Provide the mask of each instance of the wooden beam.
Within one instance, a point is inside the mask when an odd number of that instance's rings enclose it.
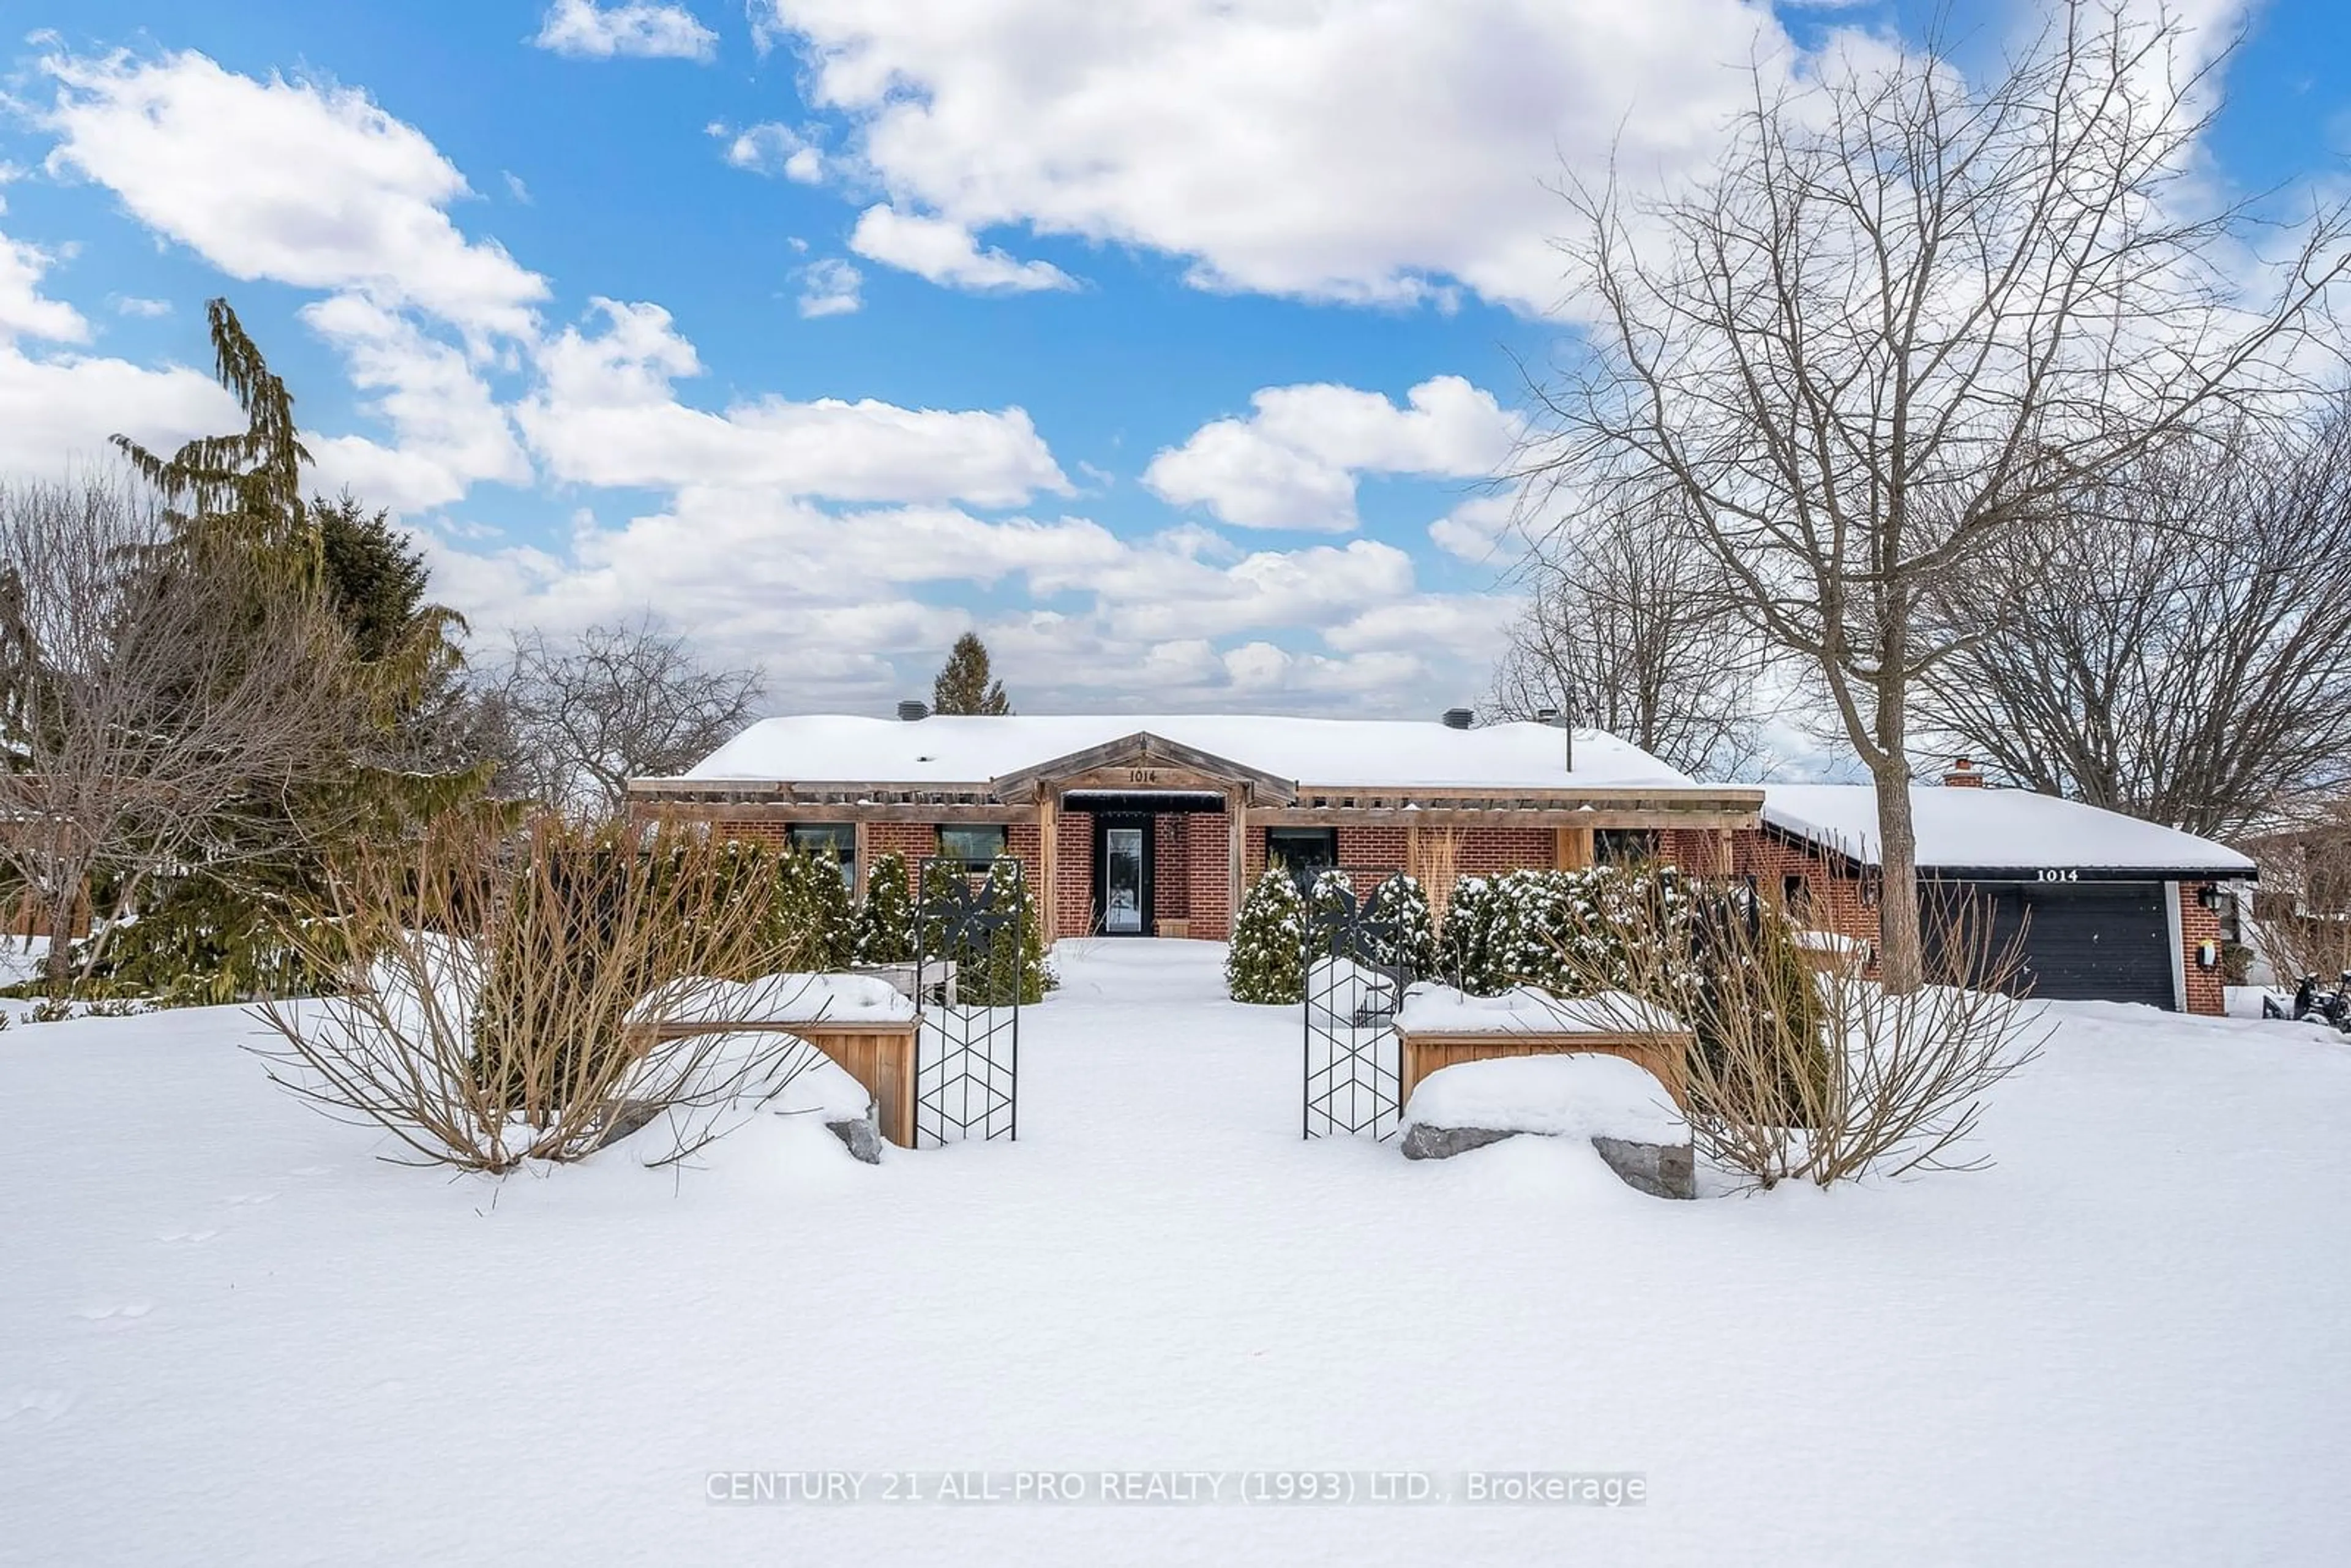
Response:
[[[1257,826],[1328,826],[1336,825],[1474,828],[1479,827],[1532,827],[1589,831],[1596,828],[1752,828],[1758,823],[1755,814],[1737,811],[1626,810],[1565,810],[1547,808],[1498,808],[1295,807],[1261,810],[1251,818]]]
[[[1228,828],[1228,892],[1229,915],[1228,931],[1228,938],[1238,932],[1238,915],[1244,894],[1245,850],[1248,828],[1248,796],[1245,787],[1236,786],[1228,791],[1228,806],[1227,816]]]
[[[1039,887],[1033,895],[1039,900],[1038,924],[1041,940],[1049,946],[1058,936],[1058,824],[1055,796],[1050,790],[1039,792],[1036,814],[1040,836],[1038,873]]]
[[[1578,870],[1591,866],[1593,856],[1593,838],[1592,830],[1587,828],[1561,827],[1555,829],[1555,866],[1562,870]]]
[[[673,801],[657,803],[632,801],[632,815],[648,820],[716,821],[752,822],[893,822],[1007,825],[1035,821],[1034,808],[1026,806],[916,803],[879,805],[825,803],[784,804],[753,801]]]

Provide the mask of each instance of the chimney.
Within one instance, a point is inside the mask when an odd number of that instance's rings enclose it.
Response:
[[[1949,767],[1942,775],[1941,782],[1946,788],[1983,789],[1983,776],[1968,757],[1954,758]]]
[[[929,711],[925,704],[919,700],[909,699],[900,701],[897,705],[897,718],[905,722],[920,721],[927,716]]]
[[[1465,707],[1456,707],[1445,710],[1441,716],[1441,721],[1447,727],[1458,730],[1468,730],[1474,722],[1474,710]]]

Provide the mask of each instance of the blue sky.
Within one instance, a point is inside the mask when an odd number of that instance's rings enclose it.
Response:
[[[1699,0],[1109,5],[1081,0],[693,0],[674,4],[10,0],[0,206],[0,465],[21,473],[99,455],[113,429],[163,440],[224,423],[203,374],[202,300],[226,292],[297,392],[324,486],[393,507],[429,548],[439,593],[473,616],[487,648],[508,628],[654,614],[769,674],[775,707],[877,712],[919,690],[956,634],[977,625],[1021,705],[1039,710],[1206,708],[1417,715],[1478,695],[1511,609],[1505,497],[1480,485],[1507,453],[1525,395],[1517,360],[1555,351],[1552,178],[1597,166],[1615,137],[1628,170],[1662,176],[1700,166],[1752,51],[1796,59],[1840,28],[1915,28],[1917,8]],[[2351,47],[2351,15],[2326,0],[2199,0],[2180,12],[2206,37],[2250,30],[2208,152],[2219,178],[2246,191],[2338,180],[2351,140],[2351,81],[2325,68]],[[2022,8],[1961,6],[1970,47],[1993,47]]]

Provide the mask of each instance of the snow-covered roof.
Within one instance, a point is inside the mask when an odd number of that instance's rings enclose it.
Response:
[[[1566,738],[1561,728],[1531,723],[1506,723],[1458,731],[1435,721],[1316,719],[1270,716],[934,716],[914,722],[831,715],[777,717],[758,722],[679,778],[684,780],[778,780],[793,782],[977,785],[1143,733],[1305,786],[1376,788],[1563,788],[1627,785],[1695,787],[1696,781],[1645,751],[1604,732],[1582,728],[1574,736],[1575,768],[1566,768]]]
[[[1917,864],[1923,870],[2075,870],[2203,873],[2233,876],[2252,874],[2253,862],[2232,849],[2183,831],[2079,802],[2026,790],[1928,787],[1912,788]],[[1869,864],[1879,862],[1876,789],[1870,785],[1767,785],[1762,814],[1766,823]]]

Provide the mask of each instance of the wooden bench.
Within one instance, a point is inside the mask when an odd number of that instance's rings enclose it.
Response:
[[[656,1026],[632,1025],[632,1033],[646,1045],[706,1035],[740,1032],[781,1032],[807,1040],[861,1083],[872,1097],[880,1135],[890,1144],[909,1149],[914,1146],[915,1049],[920,1019],[869,1020],[778,1020],[744,1019],[721,1021],[676,1019]]]
[[[1431,1072],[1457,1063],[1506,1057],[1559,1054],[1604,1054],[1630,1060],[1655,1076],[1677,1105],[1687,1109],[1687,1059],[1695,1039],[1687,1031],[1512,1030],[1409,1030],[1399,1025],[1395,1030],[1400,1042],[1400,1095],[1406,1105],[1416,1086]]]

